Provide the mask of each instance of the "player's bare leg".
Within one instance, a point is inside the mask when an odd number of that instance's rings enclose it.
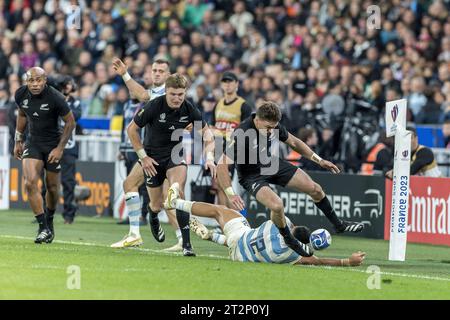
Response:
[[[320,185],[313,181],[308,174],[306,174],[302,169],[298,169],[287,185],[289,188],[308,194],[313,200],[315,204],[324,214],[333,225],[337,232],[359,232],[363,230],[364,226],[362,223],[352,222],[342,220],[338,218],[328,199],[325,194]]]
[[[177,239],[177,243],[174,246],[164,249],[164,251],[174,252],[177,251],[182,251],[182,241],[181,230],[180,230],[176,216],[176,211],[172,209],[165,209],[166,214],[168,218],[169,224],[174,228]],[[163,199],[167,199],[167,192],[170,186],[168,181],[167,178],[164,182],[163,187]]]
[[[38,187],[38,182],[40,178],[43,168],[44,164],[42,160],[39,160],[30,158],[22,159],[23,174],[25,189],[27,193],[30,206],[35,216],[37,216],[44,213],[43,202],[41,192]]]
[[[141,245],[143,242],[140,233],[139,220],[141,213],[141,205],[139,193],[139,186],[144,183],[144,174],[140,164],[136,163],[123,183],[126,204],[128,211],[130,232],[121,240],[111,245],[111,247],[116,248],[132,247]]]
[[[182,235],[183,255],[188,256],[195,256],[190,241],[190,235],[189,222],[190,216],[189,212],[177,209],[176,214],[177,219]],[[178,183],[180,190],[180,198],[184,200],[184,191],[187,173],[187,166],[183,165],[179,165],[168,170],[167,173],[167,178],[171,186],[174,183]]]
[[[286,225],[285,219],[284,208],[283,203],[281,199],[271,188],[267,186],[263,186],[256,194],[256,199],[266,207],[271,210],[271,219],[274,224],[280,228],[284,228]]]
[[[52,233],[52,238],[48,242],[53,241],[55,234],[53,223],[54,216],[59,196],[58,190],[59,188],[60,175],[59,172],[52,172],[46,170],[45,174],[46,194],[46,204],[47,208],[45,209],[47,225]]]
[[[168,192],[168,196],[165,203],[165,206],[171,208],[176,208],[191,213],[196,216],[212,218],[218,222],[222,230],[227,222],[235,218],[243,217],[242,215],[236,211],[220,205],[215,205],[202,202],[193,202],[182,199],[179,194],[180,192],[178,183],[174,183],[170,188]],[[210,240],[222,245],[226,245],[226,237],[222,234],[215,232],[209,230],[194,217],[191,217],[190,222],[191,229],[200,237],[205,240]]]
[[[25,189],[27,193],[30,205],[31,208],[39,225],[38,235],[35,240],[35,243],[39,243],[46,242],[52,238],[52,233],[48,228],[44,210],[43,205],[43,199],[40,191],[38,187],[38,182],[42,172],[44,164],[42,160],[34,159],[30,158],[22,159],[23,173],[25,184]]]
[[[312,254],[311,248],[302,243],[293,237],[291,232],[286,223],[283,203],[281,199],[269,186],[264,186],[256,193],[256,197],[258,201],[271,210],[271,218],[272,222],[276,225],[280,233],[283,237],[285,242],[288,246],[299,254],[303,256],[311,256]]]

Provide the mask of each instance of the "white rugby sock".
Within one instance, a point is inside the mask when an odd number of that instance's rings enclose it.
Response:
[[[225,235],[214,232],[212,235],[211,240],[212,241],[216,243],[221,245],[225,245],[226,241],[226,237]]]
[[[185,212],[192,213],[192,207],[195,202],[191,201],[189,201],[182,199],[177,199],[175,205],[176,209],[181,210]]]
[[[127,206],[129,219],[130,233],[132,233],[137,236],[140,237],[139,219],[141,214],[141,203],[139,195],[139,193],[135,192],[130,192],[125,194],[126,206]]]

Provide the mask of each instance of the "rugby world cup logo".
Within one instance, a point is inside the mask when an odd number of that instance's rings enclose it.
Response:
[[[394,122],[395,122],[398,115],[398,105],[396,104],[391,111],[391,115]]]
[[[408,150],[406,150],[402,152],[402,156],[405,158],[407,158],[409,153],[408,154]]]

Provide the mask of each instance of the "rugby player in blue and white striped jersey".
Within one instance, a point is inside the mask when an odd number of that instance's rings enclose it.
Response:
[[[309,257],[303,257],[287,246],[276,225],[270,220],[265,222],[257,228],[251,228],[245,218],[238,212],[225,206],[221,206],[200,202],[195,202],[184,200],[179,197],[179,187],[176,182],[169,189],[167,198],[164,204],[166,208],[174,208],[185,211],[197,216],[204,217],[213,218],[219,223],[224,235],[210,231],[196,219],[192,217],[190,222],[191,230],[205,240],[209,240],[228,247],[230,254],[230,258],[235,261],[304,265],[352,266],[357,266],[361,265],[365,257],[365,252],[355,252],[347,259],[320,258],[313,255]],[[301,226],[294,226],[290,220],[286,217],[286,222],[295,238],[304,244],[308,244],[310,232],[308,228]]]

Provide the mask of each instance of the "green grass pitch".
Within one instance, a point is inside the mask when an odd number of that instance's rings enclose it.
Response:
[[[437,246],[408,244],[406,263],[387,261],[388,241],[333,236],[333,245],[317,255],[341,258],[346,257],[353,251],[361,250],[367,253],[365,264],[357,268],[341,268],[309,267],[231,262],[227,257],[227,249],[210,242],[203,241],[191,234],[194,248],[198,256],[193,258],[158,251],[174,244],[175,236],[169,225],[164,225],[167,240],[161,245],[154,240],[148,227],[140,228],[145,244],[138,249],[111,249],[108,245],[121,239],[128,230],[128,226],[118,225],[110,218],[77,217],[73,225],[64,225],[60,216],[55,218],[56,238],[54,243],[38,245],[33,243],[37,226],[31,223],[33,219],[30,211],[9,210],[0,212],[0,299],[222,299],[226,300],[249,299],[450,299],[450,248]],[[68,266],[78,266],[80,271],[80,289],[68,289],[72,275],[68,270]],[[378,266],[381,272],[379,289],[369,289],[367,283],[377,284],[372,273],[367,273],[367,268],[372,265]]]

